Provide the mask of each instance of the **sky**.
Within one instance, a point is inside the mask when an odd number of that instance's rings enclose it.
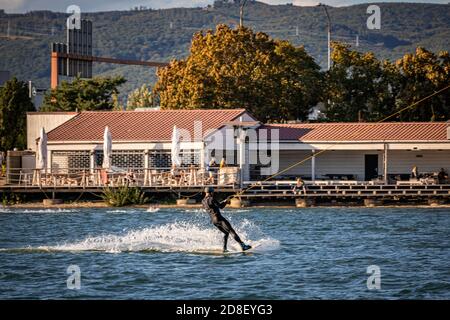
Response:
[[[155,9],[161,8],[184,7],[192,7],[205,6],[214,2],[213,0],[129,0],[127,1],[121,0],[34,0],[0,0],[0,9],[4,9],[8,13],[21,13],[33,10],[48,10],[61,12],[65,12],[67,7],[72,4],[78,5],[82,12],[122,10],[127,10],[133,7],[140,6],[144,6]],[[450,0],[435,0],[431,1],[421,0],[380,0],[376,1],[368,0],[319,0],[323,3],[333,6],[344,6],[361,3],[378,2],[408,2],[431,3],[436,3],[447,4]],[[311,0],[258,0],[270,4],[282,4],[291,3],[304,6],[317,5],[319,1]]]

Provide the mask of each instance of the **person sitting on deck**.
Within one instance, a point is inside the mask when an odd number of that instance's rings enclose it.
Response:
[[[210,158],[209,167],[215,167],[217,166],[215,157],[212,157],[211,160]]]
[[[168,184],[171,185],[178,185],[179,181],[180,171],[175,164],[172,164],[171,169],[168,176]]]
[[[438,174],[438,180],[439,184],[445,184],[447,182],[448,178],[448,174],[444,168],[441,168]]]
[[[225,158],[222,158],[219,166],[220,170],[221,168],[225,168],[226,167],[226,163]]]
[[[416,165],[414,165],[411,172],[411,178],[416,179],[420,178],[419,177],[418,169]]]
[[[297,178],[296,184],[292,190],[295,196],[296,194],[300,195],[302,191],[304,195],[305,193],[306,195],[306,187],[304,182],[301,177]]]
[[[135,183],[136,182],[134,172],[133,174],[132,170],[128,170],[125,175],[124,180],[127,185],[131,185]]]
[[[215,157],[212,157],[206,168],[206,172],[208,175],[206,179],[205,184],[214,184],[214,177],[213,168],[217,166]]]

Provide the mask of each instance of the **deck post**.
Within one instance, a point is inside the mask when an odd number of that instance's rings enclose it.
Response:
[[[314,201],[311,200],[313,199],[301,198],[296,198],[295,201],[296,207],[299,208],[306,208],[314,205]]]
[[[383,203],[382,199],[374,198],[366,198],[363,200],[364,202],[365,207],[374,207],[381,206]]]
[[[245,136],[246,138],[245,132],[246,131],[241,128],[239,128],[238,135],[239,155],[239,161],[240,181],[240,187],[242,190],[243,186],[244,179],[245,171],[244,173],[245,165],[244,167],[245,161]]]
[[[94,149],[90,151],[90,173],[91,175],[94,174],[95,164],[95,149]]]
[[[148,185],[149,175],[149,151],[150,150],[146,149],[144,151],[144,178],[143,185],[146,186]]]
[[[312,152],[311,165],[311,179],[314,183],[315,179],[316,174],[315,176],[316,163],[315,160],[316,160],[315,155],[315,151],[313,148]]]
[[[47,150],[47,161],[45,169],[45,174],[47,174],[47,169],[50,168],[50,174],[54,173],[53,172],[52,168],[53,166],[53,154],[52,150]]]
[[[383,169],[384,169],[383,173],[384,183],[386,186],[389,182],[388,175],[388,145],[386,142],[384,145],[383,163]]]
[[[235,197],[230,200],[230,208],[236,208],[249,207],[250,205],[250,201],[246,200],[243,199],[239,197]]]
[[[202,148],[200,150],[200,169],[203,170],[205,169],[205,164],[206,158],[207,158],[205,153],[206,151],[206,145],[204,141],[202,143]]]

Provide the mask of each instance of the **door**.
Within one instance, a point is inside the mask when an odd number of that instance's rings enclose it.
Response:
[[[370,180],[378,177],[378,155],[365,155],[365,180],[368,181]]]

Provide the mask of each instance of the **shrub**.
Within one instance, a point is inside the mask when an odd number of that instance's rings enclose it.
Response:
[[[142,191],[137,187],[130,187],[127,185],[115,188],[108,187],[104,188],[102,198],[108,205],[115,207],[121,207],[129,205],[139,205],[147,203],[148,199]]]

